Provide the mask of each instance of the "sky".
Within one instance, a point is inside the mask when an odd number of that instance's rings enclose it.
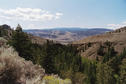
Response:
[[[14,28],[19,24],[21,25],[23,29],[38,29],[64,27],[72,27],[91,28],[107,28],[116,29],[121,27],[126,26],[126,0],[0,0],[0,25],[5,24],[7,24]]]

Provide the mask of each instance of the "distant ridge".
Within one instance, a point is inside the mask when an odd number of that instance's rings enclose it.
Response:
[[[31,29],[25,30],[23,31],[31,34],[32,34],[36,36],[39,36],[44,38],[49,39],[60,42],[61,43],[70,43],[70,42],[79,40],[88,36],[97,35],[98,34],[102,34],[106,32],[113,31],[111,29],[101,28],[85,28],[73,27],[69,28],[65,27],[67,28],[60,28],[46,29]]]

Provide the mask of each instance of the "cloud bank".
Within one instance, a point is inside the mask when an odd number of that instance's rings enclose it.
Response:
[[[119,24],[108,24],[107,26],[111,28],[112,29],[116,29],[126,26],[126,21],[123,22]]]
[[[60,18],[63,14],[58,12],[53,14],[54,13],[50,13],[49,11],[37,8],[21,8],[19,7],[15,9],[4,9],[0,8],[0,17],[1,19],[14,20],[29,21],[48,21],[60,19]]]

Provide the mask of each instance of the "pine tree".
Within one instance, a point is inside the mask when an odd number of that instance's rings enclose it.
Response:
[[[22,28],[20,24],[18,24],[15,31],[20,32],[22,32]]]
[[[97,84],[115,84],[115,81],[113,75],[113,69],[109,66],[106,64],[98,64],[97,68],[96,72],[97,70]]]
[[[104,48],[101,44],[97,52],[98,55],[103,56],[104,54]]]
[[[20,56],[26,59],[27,60],[31,60],[32,59],[31,52],[31,41],[26,33],[23,32],[21,27],[22,26],[18,25],[15,32],[13,32],[11,40],[9,42],[10,45],[14,47],[17,52],[18,50],[19,56]]]
[[[126,84],[126,57],[124,60],[123,58],[122,65],[120,67],[120,84]]]
[[[104,56],[103,61],[103,63],[105,63],[109,61],[112,57],[116,56],[116,51],[115,53],[114,47],[108,47],[107,51]]]
[[[44,51],[43,55],[44,54],[43,60],[41,64],[45,70],[47,72],[45,73],[51,74],[52,73],[56,73],[56,70],[54,66],[54,54],[53,56],[54,51],[53,53],[54,49],[52,48],[55,47],[51,45],[53,44],[48,41],[47,44],[45,44],[43,48],[44,48],[43,53]]]

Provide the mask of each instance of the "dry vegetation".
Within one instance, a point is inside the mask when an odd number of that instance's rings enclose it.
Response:
[[[42,80],[42,78],[43,78],[45,74],[44,69],[43,69],[39,66],[38,65],[34,65],[31,61],[26,61],[22,58],[18,56],[18,54],[12,49],[14,48],[9,47],[11,48],[7,48],[1,47],[0,50],[0,84],[41,84]]]
[[[0,84],[71,84],[71,80],[67,79],[64,80],[60,78],[57,76],[53,75],[49,76],[45,75],[45,70],[38,65],[34,65],[31,61],[27,61],[23,58],[19,57],[18,54],[13,48],[6,45],[7,40],[5,40],[5,39],[1,37],[0,40]]]
[[[41,83],[46,84],[72,84],[72,83],[70,79],[66,79],[64,80],[58,77],[59,76],[52,75],[50,76],[46,76],[43,78],[43,82]]]
[[[121,28],[111,32],[107,32],[106,34],[97,35],[93,36],[90,36],[81,40],[74,42],[73,41],[73,45],[79,46],[78,47],[78,48],[81,52],[81,56],[90,58],[91,59],[96,59],[97,55],[98,56],[97,52],[100,46],[103,45],[105,47],[106,42],[108,42],[112,43],[112,45],[117,53],[120,54],[126,46],[126,27],[122,27],[124,28]],[[91,46],[87,45],[90,44],[91,44]]]
[[[18,56],[18,53],[14,51],[12,47],[5,46],[7,47],[5,48],[6,47],[1,47],[0,50],[0,84],[71,84],[71,80],[67,79],[63,80],[57,76],[57,77],[53,75],[49,76],[45,75],[45,73],[44,69],[43,69],[39,66],[38,65],[34,65],[31,61],[27,61],[22,58]]]

